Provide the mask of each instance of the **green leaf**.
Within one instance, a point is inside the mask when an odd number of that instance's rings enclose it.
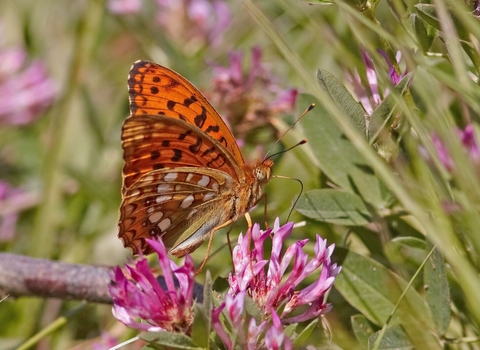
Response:
[[[346,137],[329,115],[322,109],[321,105],[317,105],[314,116],[309,118],[302,118],[301,123],[308,141],[307,146],[311,147],[312,152],[319,164],[321,169],[329,178],[333,182],[349,192],[358,194],[367,202],[378,208],[382,208],[386,207],[391,199],[388,192],[376,176],[372,169],[361,154]]]
[[[203,348],[197,346],[193,342],[191,338],[183,334],[178,333],[162,332],[144,332],[139,337],[144,340],[150,343],[150,346],[157,349],[163,349],[166,347],[173,349],[182,349],[199,350]]]
[[[438,30],[442,30],[438,19],[438,15],[437,15],[435,6],[432,4],[416,4],[415,7],[418,13],[423,20],[433,27]]]
[[[410,341],[408,336],[400,326],[395,326],[387,328],[380,342],[379,350],[410,350],[414,348],[413,344]],[[369,340],[368,345],[368,349],[373,349],[378,336],[380,332],[376,332]]]
[[[307,345],[306,342],[309,338],[315,328],[317,327],[319,318],[315,319],[304,328],[298,335],[293,342],[294,349],[295,348],[299,348],[300,346]]]
[[[429,51],[431,45],[433,41],[434,37],[433,35],[429,35],[424,20],[416,14],[411,14],[410,18],[410,22],[413,29],[416,37],[421,48],[424,53]]]
[[[467,54],[477,70],[480,70],[480,57],[478,53],[473,47],[471,44],[462,40],[460,43],[462,47]]]
[[[438,30],[442,30],[440,22],[437,13],[435,5],[429,4],[418,4],[414,5],[419,15],[423,19],[430,25]],[[464,26],[459,18],[453,13],[449,12],[456,29],[458,35],[460,39],[468,40],[469,32]]]
[[[336,248],[337,254],[345,253],[345,259],[340,263],[342,270],[335,282],[335,287],[351,305],[361,312],[367,319],[379,326],[383,326],[394,308],[407,285],[406,281],[376,261],[350,251]],[[437,339],[432,335],[434,326],[429,310],[421,296],[414,289],[409,289],[400,304],[399,308],[390,321],[392,325],[401,324],[412,341],[421,348],[428,348],[435,349],[439,345]]]
[[[194,304],[194,320],[192,326],[192,340],[194,344],[203,348],[209,348],[210,332],[210,323],[207,319],[207,314],[202,306],[198,304]]]
[[[368,131],[368,135],[370,143],[375,142],[379,133],[384,129],[389,120],[392,115],[396,105],[395,102],[395,97],[393,94],[389,94],[372,113],[369,123]],[[402,78],[395,87],[399,95],[403,95],[407,88],[412,75],[413,74],[409,73]]]
[[[424,274],[425,296],[435,323],[436,329],[440,335],[444,335],[448,328],[450,322],[451,314],[450,306],[451,302],[450,293],[450,289],[445,271],[445,263],[443,257],[437,248],[435,250],[425,265]],[[432,247],[431,243],[428,242],[425,253],[428,254]]]
[[[355,315],[351,317],[352,329],[357,340],[363,349],[368,349],[368,344],[369,338],[374,334],[374,330],[373,325],[369,322],[365,316],[361,315]]]
[[[305,192],[300,198],[297,204],[296,208],[299,212],[308,217],[319,221],[342,225],[361,226],[371,222],[370,214],[365,204],[359,196],[353,194],[332,189],[318,189]]]
[[[365,112],[361,105],[357,102],[343,85],[339,81],[335,76],[324,70],[318,68],[317,73],[317,80],[320,85],[330,96],[340,110],[351,119],[356,127],[362,135],[366,135]]]
[[[229,287],[228,279],[224,278],[225,277],[218,276],[215,280],[212,286],[212,290],[218,293],[223,293],[227,291]]]
[[[414,269],[417,269],[422,263],[426,256],[425,249],[425,242],[424,240],[412,237],[398,237],[393,239],[385,245],[385,253],[388,258],[392,262],[396,264],[404,264],[409,266]]]

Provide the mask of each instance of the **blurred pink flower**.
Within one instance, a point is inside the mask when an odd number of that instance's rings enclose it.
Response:
[[[291,350],[293,347],[291,340],[286,336],[284,332],[282,323],[279,317],[275,311],[272,311],[272,326],[266,331],[265,338],[265,348],[271,350],[281,350],[279,349]]]
[[[114,303],[113,314],[118,320],[130,327],[148,331],[168,331],[189,334],[191,325],[193,321],[193,300],[194,277],[195,273],[192,259],[187,255],[183,266],[179,267],[169,259],[163,241],[147,239],[148,242],[157,253],[165,281],[165,290],[161,287],[150,270],[147,259],[142,257],[132,266],[125,266],[133,281],[129,280],[120,267],[116,267],[111,275],[114,283],[108,287]],[[136,321],[137,317],[144,322]]]
[[[462,132],[462,130],[457,128],[457,133],[460,140],[463,146],[468,155],[469,159],[478,167],[480,166],[480,151],[475,137],[473,125],[469,123]],[[455,163],[450,154],[444,143],[441,139],[437,134],[432,134],[431,138],[437,152],[438,157],[440,161],[449,172],[452,172],[455,168]],[[427,153],[422,147],[420,150],[422,155],[428,160],[431,160]]]
[[[365,64],[366,72],[367,85],[364,84],[356,68],[352,74],[346,72],[346,77],[353,86],[355,94],[364,108],[368,115],[371,115],[376,108],[389,93],[388,89],[385,90],[383,94],[380,93],[378,85],[377,73],[374,67],[373,62],[366,50],[362,49],[361,52],[364,63]],[[405,76],[406,72],[399,75],[396,71],[393,65],[387,55],[384,51],[379,50],[379,52],[385,59],[388,66],[390,79],[393,85],[395,85]],[[396,56],[396,61],[400,63],[401,57],[401,52],[399,51]]]
[[[170,38],[180,43],[189,43],[190,47],[200,47],[207,44],[212,45],[218,44],[231,21],[231,14],[225,2],[220,0],[157,0],[158,10],[157,17],[158,21]]]
[[[434,134],[432,136],[432,141],[436,149],[438,157],[440,161],[445,167],[448,171],[452,171],[454,168],[454,163],[447,150],[443,143],[438,135]]]
[[[134,14],[139,12],[141,8],[142,4],[142,0],[109,0],[108,3],[108,9],[113,13],[122,15],[127,14]]]
[[[280,316],[284,323],[307,321],[327,312],[331,309],[331,305],[325,302],[324,295],[331,287],[341,268],[331,262],[334,245],[326,246],[326,240],[322,240],[320,236],[316,235],[316,242],[312,259],[308,262],[308,255],[302,250],[309,239],[301,240],[288,247],[282,255],[282,251],[285,240],[293,230],[293,223],[288,223],[280,227],[278,217],[273,228],[263,231],[259,229],[259,225],[255,224],[245,237],[239,235],[238,244],[233,251],[234,272],[229,275],[229,294],[236,295],[245,291],[253,300],[266,317],[282,305],[282,312]],[[273,234],[271,255],[269,260],[264,260],[264,241]],[[307,277],[311,278],[314,273],[319,273],[316,281],[304,288],[298,289],[300,283]],[[288,317],[290,313],[301,306],[306,306],[300,315]],[[289,274],[285,273],[290,264],[294,258],[293,265]],[[254,247],[250,249],[249,233],[254,243]],[[266,274],[264,268],[268,262],[268,270]]]
[[[242,67],[243,53],[234,51],[230,53],[230,67],[213,66],[215,76],[213,80],[214,88],[212,99],[215,105],[221,109],[226,119],[234,126],[245,121],[249,122],[262,123],[271,116],[277,113],[288,113],[293,111],[295,106],[298,91],[295,89],[283,89],[276,83],[274,78],[261,63],[262,51],[259,47],[252,48],[252,56],[248,73],[244,74]]]
[[[43,111],[53,103],[56,93],[56,88],[52,80],[48,78],[44,66],[40,61],[36,60],[27,65],[27,54],[23,49],[17,48],[12,49],[0,49],[0,124],[5,124],[16,125],[29,123],[39,117]]]

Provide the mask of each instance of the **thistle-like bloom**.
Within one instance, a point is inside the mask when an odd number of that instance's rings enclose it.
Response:
[[[169,259],[163,242],[147,239],[148,242],[157,253],[165,281],[166,290],[162,289],[149,268],[147,260],[142,257],[132,266],[126,265],[126,269],[133,281],[129,280],[120,267],[116,267],[110,277],[115,282],[108,288],[114,303],[113,314],[118,320],[130,327],[148,331],[161,331],[180,332],[188,335],[193,321],[193,299],[194,277],[195,273],[192,259],[187,255],[183,266],[179,267]],[[140,319],[144,322],[138,322],[136,318]]]
[[[238,137],[242,138],[245,131],[268,123],[270,117],[278,113],[288,113],[294,110],[298,92],[296,89],[282,89],[261,62],[262,52],[259,47],[253,47],[249,72],[245,74],[242,68],[243,54],[239,52],[230,52],[230,67],[214,66],[214,91],[211,97],[214,105],[218,106]],[[241,127],[246,124],[250,127]]]
[[[246,319],[245,306],[245,300],[246,292],[244,291],[235,295],[227,294],[225,297],[225,302],[212,311],[212,326],[216,333],[228,349],[238,348],[238,346],[246,350],[269,349],[283,349],[287,350],[292,349],[292,341],[285,335],[282,323],[274,309],[271,313],[271,320],[263,320],[259,325],[253,316],[249,321]],[[220,319],[220,314],[225,310],[228,317],[229,327],[231,334],[227,333]],[[235,347],[231,339],[236,339]]]
[[[377,74],[371,58],[366,51],[367,50],[361,49],[362,58],[366,69],[367,86],[363,83],[361,77],[356,69],[352,74],[346,73],[347,78],[352,85],[354,89],[355,94],[364,108],[368,115],[371,115],[375,109],[389,93],[388,88],[382,94],[379,90]],[[385,59],[388,66],[390,79],[393,85],[396,85],[406,73],[398,74],[385,52],[379,50],[379,52]],[[400,63],[401,57],[401,52],[397,52],[396,61]]]
[[[290,245],[282,255],[282,250],[285,240],[292,231],[293,223],[288,223],[280,227],[278,217],[273,228],[265,231],[260,230],[259,225],[255,224],[246,237],[239,236],[238,244],[233,251],[234,272],[229,275],[229,294],[234,296],[245,291],[255,302],[267,319],[275,310],[281,312],[280,317],[283,323],[300,322],[312,319],[329,311],[332,307],[325,302],[325,294],[331,287],[341,268],[331,262],[331,258],[334,248],[333,244],[327,247],[327,242],[317,235],[314,251],[314,256],[308,262],[308,255],[302,250],[309,239],[302,240]],[[272,249],[269,261],[264,259],[264,241],[273,233]],[[299,289],[299,284],[308,277],[311,277],[316,274],[316,280],[307,287]],[[303,312],[293,317],[291,313],[300,307],[304,307]],[[254,243],[254,247],[250,248],[249,234]],[[286,270],[292,264],[291,271],[286,275]],[[267,272],[263,268],[268,264]]]
[[[56,89],[52,80],[48,78],[43,64],[39,60],[34,61],[30,64],[27,63],[27,54],[23,49],[18,48],[0,50],[0,124],[17,125],[29,123],[39,117],[44,110],[51,105],[54,100],[56,93]]]

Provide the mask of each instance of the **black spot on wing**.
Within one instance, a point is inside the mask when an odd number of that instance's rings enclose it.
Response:
[[[153,150],[155,151],[152,151],[150,156],[151,160],[154,160],[159,158],[160,156],[160,152],[157,150]]]
[[[173,110],[176,104],[176,102],[172,100],[169,100],[167,103],[167,107],[169,110]]]
[[[203,106],[201,106],[202,110],[202,113],[196,116],[195,115],[194,121],[196,126],[200,128],[204,128],[203,127],[207,118],[206,112],[206,108]]]
[[[198,152],[202,144],[202,140],[201,138],[197,138],[197,142],[193,145],[190,145],[189,148],[190,151],[195,154]]]
[[[190,98],[186,98],[183,103],[184,105],[184,106],[188,107],[192,104],[198,101],[194,95],[193,94]]]
[[[178,149],[173,149],[174,153],[174,155],[171,159],[172,161],[177,162],[181,160],[182,156],[182,151]]]
[[[184,133],[179,135],[178,140],[184,140],[187,136],[191,134],[192,132],[193,131],[189,130]]]

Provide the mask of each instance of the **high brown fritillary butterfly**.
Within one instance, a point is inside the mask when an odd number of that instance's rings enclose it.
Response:
[[[131,115],[125,121],[122,130],[122,143],[124,155],[123,183],[118,235],[125,247],[130,247],[135,255],[141,251],[146,254],[153,251],[144,239],[151,237],[161,237],[167,249],[174,255],[180,257],[195,250],[213,232],[233,222],[246,213],[255,205],[262,195],[262,188],[270,179],[273,162],[269,159],[250,164],[246,164],[234,137],[218,113],[207,100],[188,80],[166,67],[148,61],[137,61],[131,68],[128,80],[130,108]]]

